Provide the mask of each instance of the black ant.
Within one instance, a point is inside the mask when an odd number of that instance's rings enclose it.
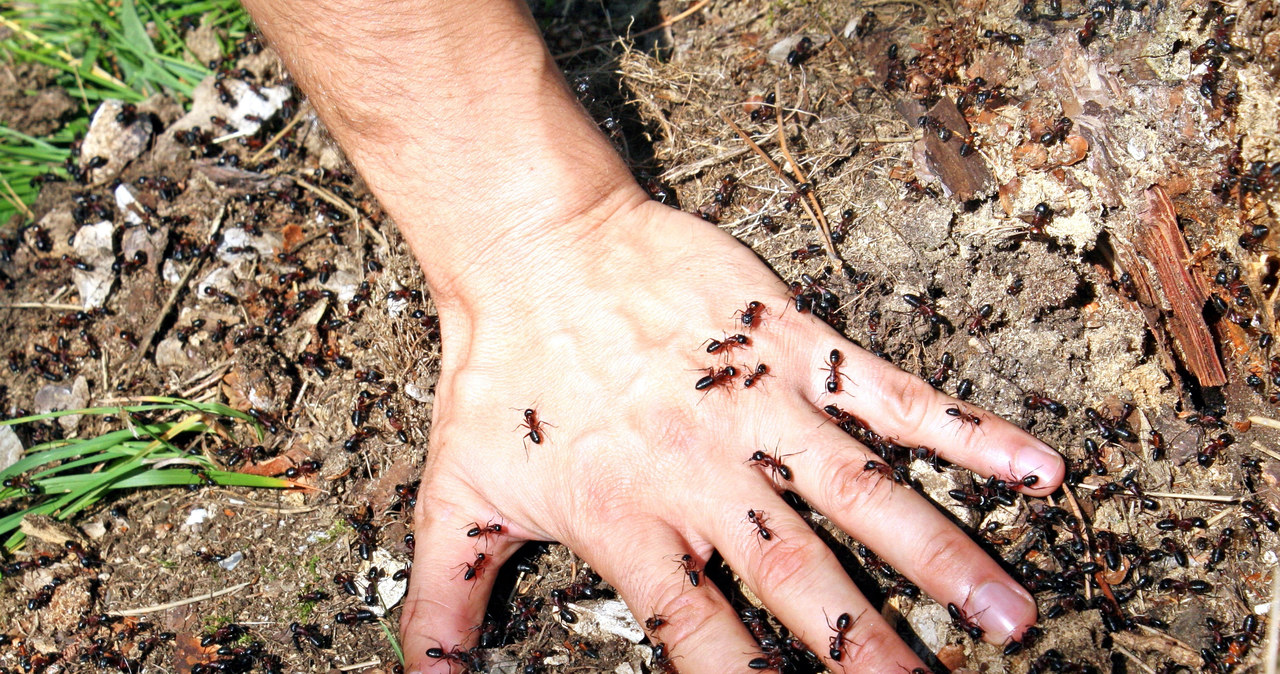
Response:
[[[786,58],[787,64],[791,66],[799,66],[813,54],[813,40],[807,36],[804,36],[799,40],[794,48],[790,50]]]
[[[843,659],[845,649],[845,645],[848,640],[847,635],[854,625],[857,623],[858,619],[852,618],[849,613],[842,613],[837,618],[833,626],[829,618],[827,620],[829,628],[833,630],[835,634],[829,638],[829,656],[834,660],[839,661]]]
[[[654,632],[663,626],[667,624],[668,620],[665,616],[659,614],[655,614],[652,616],[645,619],[644,624],[647,631]]]
[[[713,368],[707,368],[708,374],[698,380],[695,384],[695,390],[705,390],[714,386],[722,386],[727,387],[729,383],[737,374],[737,370],[732,366],[727,366],[717,371]]]
[[[1209,441],[1201,448],[1197,454],[1197,463],[1203,467],[1209,467],[1213,465],[1219,453],[1234,442],[1234,437],[1228,433],[1222,433],[1216,438]]]
[[[486,553],[481,552],[477,552],[473,563],[464,563],[460,566],[466,567],[463,576],[463,581],[471,581],[482,575],[488,560]]]
[[[770,541],[775,537],[775,532],[765,524],[766,520],[765,513],[754,509],[748,509],[746,520],[756,527],[756,535],[761,539],[765,541]]]
[[[983,32],[983,37],[1011,47],[1021,46],[1025,44],[1025,40],[1022,36],[1017,34],[998,31],[988,29]]]
[[[706,342],[706,352],[712,354],[719,353],[730,354],[734,348],[740,348],[750,345],[750,338],[742,334],[734,334],[736,335],[727,336],[722,340],[711,339]]]
[[[748,370],[749,374],[743,379],[743,388],[750,388],[756,384],[760,379],[766,376],[772,376],[769,371],[769,368],[766,364],[760,363],[752,370]]]
[[[960,607],[953,603],[947,603],[948,612],[954,625],[959,629],[964,632],[972,639],[976,641],[981,639],[984,633],[983,628],[977,624],[976,616],[967,616]]]
[[[745,309],[735,312],[734,317],[739,318],[743,326],[749,329],[759,326],[761,317],[768,313],[768,309],[762,302],[752,300],[748,303]]]
[[[680,565],[681,569],[688,579],[691,585],[695,588],[699,586],[701,578],[701,571],[698,567],[696,562],[691,554],[685,553],[680,555],[675,559],[676,563]]]
[[[1045,202],[1040,202],[1034,208],[1031,216],[1019,216],[1028,223],[1027,233],[1032,236],[1040,237],[1045,235],[1045,229],[1052,221],[1055,214],[1051,207]]]
[[[1059,418],[1065,417],[1067,413],[1067,408],[1060,403],[1044,396],[1037,392],[1030,392],[1023,398],[1024,407],[1030,410],[1045,410]]]
[[[477,522],[473,522],[467,533],[467,537],[487,537],[493,535],[498,535],[503,533],[504,529],[503,525],[499,523],[490,522],[483,526]]]
[[[822,246],[816,243],[810,243],[803,247],[792,251],[789,255],[793,261],[802,262],[818,256],[824,254]]]
[[[946,409],[946,414],[953,417],[963,424],[973,424],[975,427],[981,424],[982,418],[966,411],[959,405],[953,404]]]
[[[1074,124],[1072,120],[1064,116],[1055,121],[1038,139],[1041,144],[1048,147],[1064,140],[1072,129]]]
[[[785,480],[790,481],[794,478],[791,469],[780,461],[793,453],[783,456],[778,456],[775,450],[775,455],[770,455],[762,450],[756,450],[747,461],[753,466],[758,466],[770,469],[771,473],[776,476],[780,476]]]
[[[947,323],[946,318],[940,314],[937,310],[922,297],[914,294],[904,294],[902,297],[904,301],[931,324],[935,326],[940,326]]]
[[[1202,517],[1183,518],[1175,516],[1171,516],[1157,522],[1156,526],[1158,530],[1165,531],[1176,531],[1189,532],[1194,528],[1207,529],[1207,523]]]
[[[838,370],[844,360],[840,351],[833,348],[825,362],[827,366],[824,370],[829,373],[825,383],[825,386],[828,393],[839,393],[841,390],[841,383],[840,378],[850,379]]]

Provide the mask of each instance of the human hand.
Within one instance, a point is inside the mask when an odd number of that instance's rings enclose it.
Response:
[[[998,645],[1016,639],[1035,621],[1036,607],[1028,594],[940,511],[915,492],[866,467],[877,456],[842,431],[822,409],[834,404],[900,445],[934,447],[941,458],[981,474],[1009,480],[1038,477],[1024,493],[1043,496],[1058,487],[1065,468],[1059,455],[1003,419],[937,392],[922,381],[853,345],[823,322],[790,306],[786,286],[748,250],[722,230],[649,200],[632,185],[571,224],[529,229],[528,241],[507,241],[506,248],[525,252],[517,267],[474,268],[454,278],[466,300],[441,305],[443,356],[435,403],[428,461],[418,497],[414,570],[401,624],[407,671],[451,671],[447,653],[474,638],[498,567],[526,540],[562,541],[614,586],[640,621],[657,614],[667,620],[650,638],[664,644],[682,672],[746,671],[759,649],[724,597],[708,582],[691,587],[678,559],[689,553],[699,569],[716,550],[775,615],[837,671],[901,671],[924,666],[851,581],[827,546],[778,494],[791,489],[943,604],[956,604]],[[750,339],[726,358],[706,352],[705,340],[739,332]],[[836,615],[854,617],[837,660],[829,653]],[[694,383],[729,364],[738,375],[700,391]],[[784,472],[748,460],[758,449],[784,457]],[[749,329],[735,315],[756,300],[767,308]],[[503,524],[501,534],[468,538],[467,529],[490,521]],[[835,393],[827,388],[832,350],[842,353]],[[742,386],[759,362],[768,365],[768,375]],[[525,426],[524,409],[536,410],[535,438]],[[768,538],[747,517],[750,510],[763,520]],[[478,552],[486,556],[472,578],[463,564],[476,564]],[[974,414],[982,423],[967,422],[948,409]]]

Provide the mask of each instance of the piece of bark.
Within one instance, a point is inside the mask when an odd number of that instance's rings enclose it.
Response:
[[[1144,192],[1148,208],[1140,214],[1139,230],[1136,243],[1140,254],[1148,260],[1154,268],[1165,303],[1171,310],[1167,323],[1176,349],[1188,371],[1205,387],[1224,385],[1227,380],[1211,333],[1201,314],[1208,295],[1199,280],[1188,272],[1186,265],[1191,256],[1184,237],[1178,227],[1176,212],[1172,203],[1161,187],[1153,185]]]
[[[951,99],[944,97],[926,111],[919,103],[913,100],[901,100],[896,105],[896,110],[914,127],[922,115],[927,115],[935,119],[951,132],[951,137],[945,142],[939,138],[935,128],[923,128],[923,153],[927,171],[938,177],[946,190],[959,204],[992,194],[996,188],[995,181],[981,153],[974,151],[964,158],[960,154],[960,148],[972,131],[964,117]]]

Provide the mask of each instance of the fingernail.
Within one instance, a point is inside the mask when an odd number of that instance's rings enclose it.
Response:
[[[1039,482],[1044,482],[1056,476],[1063,461],[1061,455],[1043,443],[1035,442],[1025,446],[1017,451],[1011,465],[1011,477],[1022,478],[1031,475],[1035,475],[1039,478]]]
[[[968,615],[975,617],[986,633],[988,640],[993,643],[1003,643],[1013,635],[1021,633],[1023,626],[1034,624],[1036,616],[1036,607],[1031,597],[1023,590],[998,581],[990,581],[975,589],[970,595],[967,611]]]

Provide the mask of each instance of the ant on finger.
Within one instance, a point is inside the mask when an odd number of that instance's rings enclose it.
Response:
[[[759,362],[753,370],[744,368],[748,373],[743,382],[743,388],[750,388],[760,381],[763,377],[771,376],[768,365]]]
[[[825,387],[828,393],[838,393],[842,390],[841,377],[849,381],[848,376],[840,372],[839,368],[845,360],[842,354],[838,349],[832,349],[828,357],[824,362],[827,366],[823,370],[829,373],[825,383]]]
[[[967,424],[971,424],[976,427],[981,425],[982,419],[979,415],[972,414],[956,403],[946,407],[946,414],[953,417],[963,425]]]
[[[691,585],[696,588],[700,585],[701,573],[696,561],[691,554],[685,553],[674,557],[674,561],[680,565],[682,571],[688,579]]]
[[[761,539],[765,541],[771,541],[776,535],[774,531],[765,524],[766,520],[765,513],[754,509],[748,509],[746,520],[756,527],[756,535]]]
[[[488,537],[492,535],[499,535],[503,533],[504,529],[502,524],[491,521],[482,527],[478,522],[473,522],[467,532],[467,537]]]
[[[793,478],[793,474],[790,468],[782,463],[782,459],[800,453],[798,452],[780,456],[775,448],[774,454],[770,455],[762,450],[756,450],[747,461],[750,465],[763,467],[769,469],[773,477],[781,476],[784,480],[791,481]]]
[[[749,302],[743,310],[736,311],[732,317],[739,318],[744,327],[750,329],[757,327],[761,324],[763,315],[769,313],[768,308],[762,303],[754,300]]]
[[[529,430],[523,437],[535,444],[541,444],[545,436],[545,427],[549,426],[553,427],[555,426],[539,419],[537,411],[532,408],[528,408],[523,411],[524,422],[518,425],[517,429],[523,428]],[[527,456],[528,449],[526,443],[525,447]]]
[[[834,660],[839,661],[843,659],[846,643],[850,641],[847,636],[849,632],[862,616],[853,619],[848,612],[839,615],[833,625],[827,616],[828,627],[836,633],[829,638],[829,656]]]

